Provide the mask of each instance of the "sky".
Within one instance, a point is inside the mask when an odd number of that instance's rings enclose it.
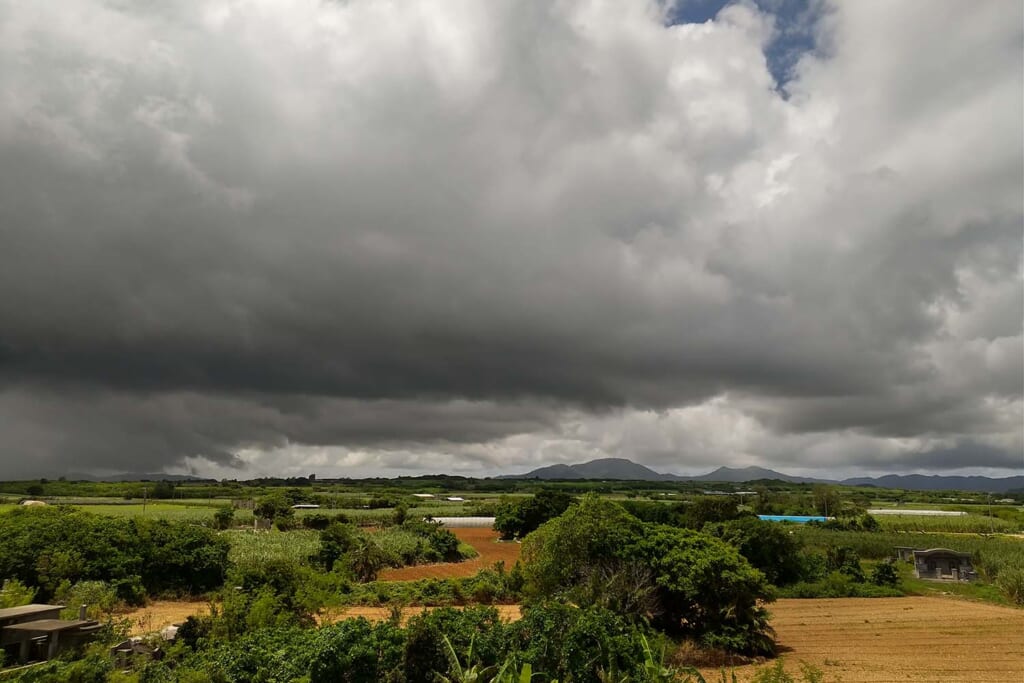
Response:
[[[1019,2],[763,0],[759,1],[487,0],[168,0],[162,3],[0,0],[0,479],[159,471],[226,478],[261,476],[393,476],[443,472],[480,477],[602,457],[625,457],[658,470],[693,475],[721,466],[755,465],[811,476],[923,472],[1009,476],[1024,471],[1024,159],[1024,10]]]

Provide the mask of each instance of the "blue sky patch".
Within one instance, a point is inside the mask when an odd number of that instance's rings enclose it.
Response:
[[[769,68],[780,90],[792,78],[794,67],[802,55],[816,49],[815,30],[822,15],[820,3],[813,0],[755,0],[754,3],[761,11],[775,15],[777,34],[765,51]],[[732,0],[680,0],[673,9],[670,24],[703,23],[713,19],[723,7],[733,4]]]

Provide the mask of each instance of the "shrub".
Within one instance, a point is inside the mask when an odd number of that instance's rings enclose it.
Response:
[[[407,683],[434,683],[437,674],[448,674],[451,666],[444,640],[446,636],[455,652],[466,652],[472,642],[478,661],[493,665],[503,653],[505,626],[500,622],[496,609],[484,607],[476,607],[462,610],[447,608],[438,609],[418,615],[409,621],[406,631],[406,641],[403,655],[402,670]]]
[[[345,555],[352,546],[358,533],[356,529],[350,524],[334,521],[328,527],[320,532],[320,547],[315,559],[328,571],[331,571],[336,563]]]
[[[363,618],[346,620],[319,630],[312,641],[309,677],[310,683],[372,683],[392,679],[401,666],[406,635],[394,624],[385,622],[375,626]]]
[[[526,608],[522,619],[508,626],[508,648],[512,651],[519,651],[523,660],[532,663],[534,669],[543,672],[553,679],[587,683],[597,683],[604,680],[619,680],[622,674],[634,680],[649,680],[645,673],[644,630],[613,612],[600,608],[582,608],[554,603],[547,603]]]
[[[313,625],[312,614],[316,607],[308,591],[310,581],[309,568],[304,569],[294,562],[278,560],[258,565],[248,565],[236,568],[232,571],[222,592],[223,614],[223,624],[228,634],[234,636],[266,627],[305,626]]]
[[[890,560],[876,564],[872,572],[871,582],[876,585],[881,586],[896,586],[899,582],[899,576],[894,561]]]
[[[291,507],[292,503],[284,493],[280,492],[275,492],[271,494],[263,497],[258,500],[252,512],[257,518],[277,521],[278,518],[289,517],[294,516],[294,511]]]
[[[1005,596],[1013,603],[1020,606],[1024,606],[1024,568],[1018,567],[1014,567],[1005,569],[999,573],[996,579],[996,585]]]
[[[217,529],[221,530],[225,530],[229,528],[233,525],[235,517],[235,512],[233,508],[229,506],[224,506],[219,508],[214,514],[214,524]]]
[[[560,515],[573,504],[574,499],[567,494],[559,491],[542,490],[533,497],[519,500],[504,500],[498,507],[495,514],[494,529],[500,532],[503,539],[508,540],[524,536],[538,528],[543,523]]]
[[[660,525],[645,525],[611,501],[588,497],[559,517],[547,523],[525,539],[523,551],[527,593],[534,598],[562,597],[580,605],[615,605],[629,619],[649,622],[666,632],[705,640],[710,644],[753,654],[771,653],[774,648],[763,603],[773,598],[763,573],[753,568],[734,548],[716,538],[690,530]]]
[[[708,524],[704,526],[703,531],[722,539],[734,547],[756,568],[764,573],[768,581],[776,585],[786,585],[800,580],[804,575],[805,566],[802,560],[802,549],[798,537],[790,533],[785,525],[760,520],[752,515],[724,522]]]
[[[35,597],[36,590],[25,585],[16,579],[5,579],[0,590],[0,609],[25,605],[32,603]]]
[[[859,557],[857,553],[853,548],[846,546],[831,546],[827,548],[826,557],[826,567],[829,572],[838,572],[846,575],[856,582],[863,583],[866,579],[859,561]]]
[[[171,592],[195,593],[213,589],[221,585],[227,568],[229,544],[212,530],[196,525],[163,521],[104,517],[64,507],[15,509],[0,516],[0,576],[15,578],[26,585],[39,588],[39,599],[49,600],[64,581],[74,583],[91,580],[106,581],[116,589],[120,598],[136,604],[146,593]]]
[[[95,619],[111,614],[119,603],[117,590],[105,581],[81,581],[72,585],[66,581],[58,589],[55,596],[57,601],[68,606],[62,614],[65,618],[77,619],[79,605],[86,605],[89,617]]]

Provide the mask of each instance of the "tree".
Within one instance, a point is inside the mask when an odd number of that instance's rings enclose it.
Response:
[[[748,516],[724,522],[706,524],[702,531],[722,539],[738,550],[752,565],[763,572],[770,583],[781,586],[796,582],[803,578],[803,566],[800,541],[782,525],[763,521],[752,516]]]
[[[170,499],[174,497],[175,487],[171,482],[161,481],[155,484],[151,492],[151,498],[158,499]]]
[[[347,566],[358,580],[362,582],[367,582],[375,580],[379,571],[386,565],[387,557],[383,550],[371,538],[361,535],[355,538],[345,558]]]
[[[280,492],[275,492],[259,499],[254,508],[253,512],[256,517],[261,519],[272,520],[279,518],[290,517],[294,515],[294,511],[291,506],[292,504],[286,495]]]
[[[407,505],[401,503],[394,508],[393,519],[393,524],[400,526],[407,520],[409,510]]]
[[[336,563],[350,550],[354,543],[357,533],[352,525],[340,522],[333,522],[320,533],[320,548],[317,554],[317,559],[327,571],[331,571]]]
[[[718,496],[702,496],[697,498],[690,504],[684,507],[683,525],[696,530],[702,529],[707,523],[728,521],[744,516],[751,516],[751,513],[739,510],[738,500],[732,496],[722,495]]]
[[[235,512],[232,506],[225,506],[218,508],[214,515],[214,522],[217,529],[224,530],[231,527],[235,518]]]
[[[524,540],[523,557],[527,596],[531,598],[564,598],[576,604],[607,604],[610,590],[617,606],[632,605],[624,616],[639,621],[648,621],[667,633],[698,638],[710,645],[753,654],[772,653],[774,646],[763,603],[773,599],[766,578],[732,547],[717,538],[688,529],[642,523],[613,502],[589,496],[561,516],[546,523]],[[652,600],[642,599],[644,591],[650,591]],[[633,579],[621,576],[631,572]]]
[[[508,540],[518,537],[522,537],[533,531],[545,522],[560,515],[573,504],[574,498],[560,491],[543,490],[528,499],[503,501],[496,512],[494,528],[501,533],[503,539]]]
[[[899,582],[899,576],[898,571],[893,560],[890,560],[878,563],[873,570],[871,580],[873,584],[880,586],[896,586]]]
[[[825,484],[815,484],[812,490],[812,494],[814,503],[814,507],[817,513],[823,516],[832,516],[837,514],[841,507],[841,497],[837,490],[833,487]]]
[[[770,654],[775,651],[764,603],[774,598],[763,573],[753,567],[732,547],[718,539],[695,531],[658,525],[649,529],[640,540],[624,551],[652,568],[658,588],[660,614],[653,615],[652,624],[669,633],[697,637],[707,645],[750,654]]]

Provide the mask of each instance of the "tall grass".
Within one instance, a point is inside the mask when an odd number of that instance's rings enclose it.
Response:
[[[974,514],[959,517],[906,515],[880,515],[874,516],[881,528],[886,531],[946,532],[955,533],[1012,533],[1020,530],[1021,526],[1016,522],[998,518]]]
[[[1004,568],[1024,568],[1024,543],[1021,539],[1004,536],[956,535],[936,533],[899,532],[889,531],[873,532],[833,531],[807,526],[796,530],[801,540],[809,547],[823,552],[829,546],[850,546],[864,559],[884,559],[893,556],[895,546],[906,546],[918,548],[944,547],[959,551],[972,553],[975,568],[987,580],[994,580]]]
[[[276,560],[288,560],[298,562],[306,562],[308,558],[319,550],[319,532],[302,530],[280,532],[275,530],[254,532],[246,530],[223,531],[224,536],[230,543],[229,561],[237,565],[254,565]]]

